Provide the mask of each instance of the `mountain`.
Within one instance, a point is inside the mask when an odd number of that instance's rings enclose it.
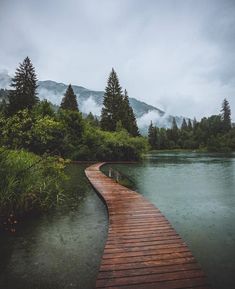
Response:
[[[72,85],[74,92],[77,96],[78,103],[81,111],[85,113],[89,113],[91,111],[93,114],[100,115],[101,110],[103,102],[104,91],[98,91],[90,90],[81,86]],[[53,103],[59,105],[66,90],[68,86],[63,83],[59,83],[49,80],[44,81],[39,81],[38,93],[40,98],[43,98],[49,100]],[[159,109],[138,100],[130,97],[129,100],[137,118],[142,116],[150,111],[155,111],[161,115],[165,113]]]
[[[159,127],[171,127],[173,116],[167,114],[163,111],[155,107],[138,100],[134,98],[130,97],[129,99],[132,107],[136,116],[138,125],[140,129],[141,133],[146,134],[149,125],[152,120],[153,124]],[[72,85],[74,92],[77,96],[77,99],[80,111],[81,111],[85,114],[91,112],[95,115],[100,116],[103,101],[104,91],[96,91],[85,88],[81,86]],[[68,85],[49,80],[44,81],[38,81],[38,95],[40,99],[46,99],[55,105],[60,105],[61,101],[66,90]],[[0,72],[0,88],[4,89],[9,87],[10,82],[11,78],[6,71],[2,71],[4,72]],[[181,125],[183,118],[182,116],[176,116],[176,121],[179,127]],[[0,98],[6,93],[2,90],[0,90]]]

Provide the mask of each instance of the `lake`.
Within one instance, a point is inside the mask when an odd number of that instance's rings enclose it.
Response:
[[[235,271],[235,188],[235,155],[187,153],[152,153],[147,155],[145,161],[135,164],[121,164],[111,165],[129,179],[132,186],[160,209],[188,245],[206,273],[214,289],[235,289],[234,275]],[[68,202],[62,208],[39,217],[27,220],[20,224],[15,235],[1,235],[0,240],[0,288],[9,289],[65,289],[70,288],[93,289],[107,234],[107,213],[104,205],[89,184],[84,174],[85,165],[77,164],[68,167],[68,174],[71,178],[66,191],[70,197]],[[109,165],[103,168],[107,171]]]
[[[215,289],[231,289],[235,288],[235,178],[235,154],[227,154],[173,153],[153,153],[148,155],[146,160],[142,163],[138,164],[120,165],[112,165],[112,167],[127,176],[135,185],[135,189],[146,197],[151,202],[157,206],[172,224],[176,230],[186,242],[196,258],[208,276],[209,281]]]

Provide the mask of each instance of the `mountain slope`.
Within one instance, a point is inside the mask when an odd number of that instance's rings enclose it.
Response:
[[[146,134],[149,125],[152,120],[153,124],[159,127],[171,127],[173,117],[172,115],[168,115],[163,111],[157,108],[146,103],[130,97],[129,99],[132,107],[136,116],[138,125],[142,133]],[[74,92],[77,96],[79,108],[83,113],[87,114],[90,112],[98,116],[100,116],[103,101],[104,91],[98,91],[90,90],[81,86],[72,85]],[[44,81],[38,81],[38,95],[40,99],[46,99],[55,105],[60,105],[61,101],[66,90],[68,85],[49,80]],[[11,78],[5,70],[4,72],[0,72],[0,88],[9,88]],[[176,115],[176,120],[178,125],[180,126],[182,122],[183,118],[182,116],[178,117]],[[1,99],[1,93],[0,96]]]

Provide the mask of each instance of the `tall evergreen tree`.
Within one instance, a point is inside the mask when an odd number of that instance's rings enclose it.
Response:
[[[191,131],[193,127],[192,124],[191,120],[189,118],[188,123],[188,130]]]
[[[182,123],[181,128],[182,130],[186,130],[188,127],[187,123],[184,117]]]
[[[152,122],[152,120],[148,129],[148,141],[152,149],[156,149],[157,143],[157,131],[156,127],[153,126]]]
[[[172,130],[177,130],[178,132],[178,127],[176,122],[176,118],[174,117],[173,116],[172,125]]]
[[[122,89],[119,83],[118,77],[116,73],[112,67],[112,70],[109,76],[104,96],[102,112],[101,113],[101,120],[100,124],[102,129],[110,131],[115,131],[117,123],[121,118],[123,104]]]
[[[230,130],[231,128],[231,111],[229,103],[226,98],[225,100],[224,98],[222,105],[221,111],[222,113],[221,117],[222,117],[223,126],[223,130],[226,132]]]
[[[172,140],[176,143],[178,139],[179,134],[178,129],[178,128],[175,117],[173,117],[172,124],[171,134],[172,136]]]
[[[20,110],[27,108],[30,109],[39,101],[36,91],[37,87],[37,77],[35,71],[35,70],[29,57],[26,57],[16,70],[15,76],[12,80],[11,86],[13,89],[10,94],[9,97],[8,113],[13,114]]]
[[[121,116],[120,114],[123,127],[133,136],[138,136],[139,134],[138,128],[135,115],[134,114],[133,110],[129,102],[129,98],[126,90],[125,88],[123,99],[123,106]]]
[[[64,98],[63,98],[61,103],[60,108],[67,110],[79,111],[78,110],[78,105],[77,100],[72,87],[70,83],[65,93]]]

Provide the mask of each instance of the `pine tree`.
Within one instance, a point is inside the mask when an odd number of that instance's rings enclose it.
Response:
[[[122,89],[119,83],[118,77],[116,73],[112,67],[112,70],[109,76],[104,96],[102,112],[101,113],[101,128],[105,130],[111,131],[115,131],[117,123],[121,118],[123,103],[122,93]]]
[[[181,129],[183,130],[187,130],[188,126],[186,121],[184,117],[182,122]]]
[[[188,130],[191,131],[192,131],[192,127],[193,128],[191,120],[189,118],[188,123]]]
[[[128,94],[126,90],[124,92],[123,100],[123,104],[121,118],[122,124],[125,129],[133,136],[138,136],[139,134],[138,128],[135,115],[134,114],[132,107],[130,106]]]
[[[222,115],[221,115],[223,124],[222,127],[223,125],[223,130],[226,132],[230,130],[231,128],[231,111],[229,103],[226,99],[224,99],[222,105],[222,110],[221,108]]]
[[[90,112],[87,116],[86,119],[91,125],[98,127],[99,125],[99,121],[97,117],[95,116]]]
[[[35,72],[35,68],[33,66],[29,57],[26,57],[16,70],[15,76],[12,80],[11,86],[13,89],[10,94],[9,97],[8,112],[9,114],[13,114],[20,110],[27,108],[30,109],[39,101],[36,91],[37,87],[37,77]]]
[[[176,143],[177,143],[178,137],[179,136],[178,132],[178,128],[175,117],[173,117],[172,124],[172,130],[171,128],[172,134],[172,140]]]
[[[172,124],[172,130],[177,130],[178,132],[178,128],[175,117],[173,117]]]
[[[61,103],[60,108],[67,110],[79,111],[78,110],[78,105],[77,100],[72,87],[70,83],[65,93]]]
[[[155,149],[157,145],[157,131],[156,127],[153,126],[152,122],[152,120],[148,129],[148,141],[152,149]]]

